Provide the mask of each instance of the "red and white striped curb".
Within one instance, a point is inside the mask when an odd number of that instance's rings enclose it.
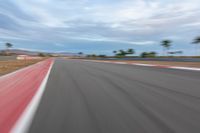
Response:
[[[13,133],[25,133],[30,125],[31,122],[34,114],[36,110],[43,93],[51,68],[53,64],[53,60],[52,59],[48,59],[48,60],[43,61],[36,64],[7,75],[0,78],[0,133],[6,133],[10,132]]]
[[[159,65],[149,64],[135,63],[131,63],[116,61],[118,62],[108,61],[104,61],[90,60],[85,60],[83,61],[97,62],[101,63],[101,62],[105,63],[120,64],[136,65],[139,66],[154,67],[159,68],[165,68],[174,69],[185,70],[200,71],[200,68],[190,67],[185,67],[177,66],[163,65]]]

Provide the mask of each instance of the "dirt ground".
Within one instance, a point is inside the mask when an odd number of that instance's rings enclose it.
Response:
[[[41,60],[25,60],[27,61],[23,60],[12,60],[10,61],[0,61],[0,76],[1,76],[14,71],[27,66],[34,64],[40,61],[43,61]]]
[[[176,62],[162,61],[123,61],[119,60],[121,61],[111,61],[114,62],[126,62],[131,64],[132,63],[137,63],[146,64],[161,65],[173,66],[188,67],[193,67],[200,68],[200,62]]]

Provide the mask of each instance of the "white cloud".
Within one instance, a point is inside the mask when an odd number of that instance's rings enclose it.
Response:
[[[200,26],[200,22],[195,22],[193,23],[183,24],[182,27],[195,27]]]
[[[4,39],[23,40],[31,40],[40,42],[51,42],[52,45],[62,47],[63,42],[71,41],[71,39],[98,42],[103,42],[118,43],[134,45],[151,45],[165,37],[169,37],[169,39],[174,39],[178,41],[184,40],[184,38],[188,33],[182,32],[186,29],[192,30],[194,36],[198,32],[200,23],[200,7],[199,0],[158,0],[80,0],[10,0],[11,6],[1,6],[0,13],[7,16],[11,20],[16,23],[18,30],[6,29],[5,23],[11,23],[11,21],[1,22],[3,18],[0,18],[0,29],[4,28],[4,32],[0,34]],[[19,10],[21,14],[19,15],[14,8]],[[20,17],[22,13],[24,17]],[[62,42],[60,43],[54,43],[55,42]]]
[[[140,45],[151,45],[157,43],[153,41],[136,41],[138,42],[134,41],[130,41],[124,40],[114,39],[103,37],[89,38],[91,37],[72,37],[72,39],[83,40],[91,41],[98,42],[107,42],[120,43],[125,44]]]
[[[60,47],[64,47],[65,45],[60,43],[56,43],[53,45]]]

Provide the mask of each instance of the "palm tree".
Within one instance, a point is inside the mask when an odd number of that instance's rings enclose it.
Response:
[[[118,55],[123,56],[127,55],[126,54],[126,52],[125,51],[121,49],[121,51],[120,49]]]
[[[164,53],[168,53],[169,48],[170,49],[172,41],[170,40],[164,40],[161,42],[161,46],[163,47],[163,56],[164,54]]]
[[[128,49],[127,52],[129,54],[134,54],[135,53],[134,49]]]
[[[5,44],[7,48],[8,49],[14,46],[12,45],[14,44],[9,43],[5,43]]]
[[[192,43],[195,44],[199,44],[200,46],[200,36],[198,37],[196,37]]]
[[[116,52],[118,51],[113,51],[114,54],[118,53]]]
[[[9,53],[9,49],[14,46],[12,45],[14,44],[9,43],[5,43],[5,44],[7,51],[7,55]]]
[[[81,56],[83,55],[83,52],[79,52],[78,55]]]

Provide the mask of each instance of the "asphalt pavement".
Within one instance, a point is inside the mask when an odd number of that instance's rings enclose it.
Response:
[[[166,58],[147,58],[133,57],[135,58],[131,57],[127,57],[129,58],[96,58],[99,60],[120,60],[124,61],[122,60],[127,61],[125,60],[132,61],[161,61],[166,62],[164,61],[177,62],[200,62],[200,58],[196,58],[192,57],[194,58],[188,57],[185,58],[181,57],[183,58],[178,57],[180,58],[174,57],[168,58],[164,57]]]
[[[189,71],[185,70],[178,70],[137,66],[129,65],[88,62],[77,60],[71,60],[57,59],[53,67],[43,96],[29,131],[29,133],[200,133],[200,72]]]

